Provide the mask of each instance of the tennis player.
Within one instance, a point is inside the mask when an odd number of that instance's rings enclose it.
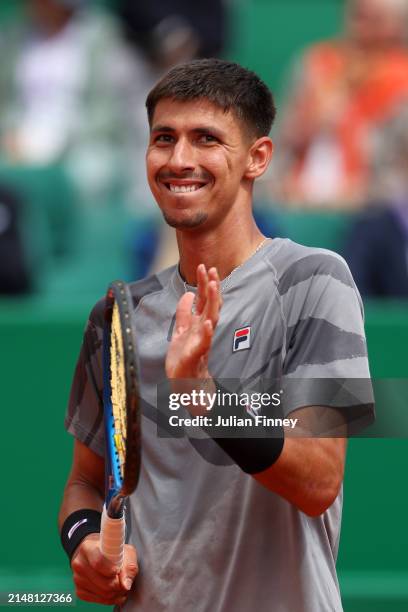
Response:
[[[99,302],[91,312],[74,378],[66,422],[67,430],[75,436],[74,458],[60,513],[62,542],[70,558],[78,597],[90,602],[125,605],[125,609],[146,612],[271,612],[339,612],[342,608],[335,566],[339,540],[346,441],[343,437],[300,437],[291,435],[289,422],[255,440],[237,431],[236,437],[158,436],[157,386],[161,381],[188,379],[193,387],[218,392],[215,419],[226,379],[280,379],[290,392],[282,405],[284,417],[296,419],[303,428],[312,420],[319,421],[322,406],[334,406],[334,380],[369,377],[360,297],[345,262],[331,251],[303,247],[287,239],[263,237],[252,215],[253,182],[266,171],[274,150],[269,134],[275,114],[273,98],[265,84],[253,73],[233,63],[209,58],[174,67],[151,91],[146,102],[151,133],[146,156],[149,185],[167,223],[176,229],[180,258],[179,265],[131,285],[137,320],[143,406],[143,466],[138,488],[132,496],[127,510],[128,542],[121,571],[102,557],[99,548],[100,515],[104,492],[101,350],[104,302]],[[353,415],[371,419],[373,410],[370,396],[350,399],[336,411],[345,429]],[[209,414],[207,400],[202,399],[197,408],[187,401],[191,414]],[[251,413],[251,404],[239,407],[241,418]],[[300,384],[321,378],[328,384]]]

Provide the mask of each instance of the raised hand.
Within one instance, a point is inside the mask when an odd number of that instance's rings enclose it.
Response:
[[[217,324],[222,303],[220,288],[220,280],[216,268],[211,268],[207,271],[204,264],[200,264],[197,269],[197,292],[196,303],[193,292],[186,292],[179,301],[176,312],[176,320],[172,339],[168,350],[165,364],[167,377],[171,379],[207,379],[211,377],[208,371],[208,360],[214,333]]]

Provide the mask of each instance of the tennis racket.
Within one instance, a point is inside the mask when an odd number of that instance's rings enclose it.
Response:
[[[132,298],[127,284],[121,281],[115,281],[110,284],[106,295],[103,340],[103,391],[106,453],[105,454],[105,479],[106,495],[101,524],[100,547],[104,556],[121,568],[125,541],[125,521],[124,514],[126,498],[133,492],[137,485],[139,477],[141,456],[140,406],[133,306]]]

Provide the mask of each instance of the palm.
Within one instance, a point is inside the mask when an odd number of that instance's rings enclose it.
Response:
[[[213,334],[218,320],[221,303],[218,274],[214,268],[207,273],[204,266],[199,266],[197,272],[197,303],[193,314],[193,308],[194,294],[188,293],[182,296],[177,307],[175,328],[166,358],[166,374],[169,379],[208,378],[208,361]]]

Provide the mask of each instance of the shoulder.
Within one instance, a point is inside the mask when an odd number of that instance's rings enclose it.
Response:
[[[138,305],[141,299],[150,294],[159,292],[165,289],[173,277],[176,270],[176,266],[172,266],[156,274],[153,274],[141,280],[128,284],[132,295],[134,305],[135,309]]]
[[[153,274],[143,279],[128,283],[129,288],[132,296],[134,308],[137,308],[141,299],[150,294],[161,291],[165,288],[175,272],[176,267],[172,266],[157,274]],[[103,327],[105,301],[105,297],[102,297],[94,306],[91,311],[89,318],[89,323],[94,326],[99,327]]]
[[[349,328],[346,318],[357,320],[359,331],[363,317],[363,304],[359,293],[347,264],[341,256],[330,250],[303,246],[288,240],[280,250],[279,254],[281,261],[276,263],[277,283],[277,291],[281,298],[284,317],[293,324],[297,320],[312,317],[324,318],[343,328]]]
[[[274,266],[277,282],[278,290],[281,295],[287,292],[290,288],[295,286],[301,282],[312,282],[316,277],[325,276],[333,278],[345,285],[350,287],[354,287],[352,276],[347,264],[343,258],[335,252],[327,249],[308,247],[294,242],[288,239],[280,240],[279,249],[274,253],[272,250],[269,255],[270,259],[270,263]]]

